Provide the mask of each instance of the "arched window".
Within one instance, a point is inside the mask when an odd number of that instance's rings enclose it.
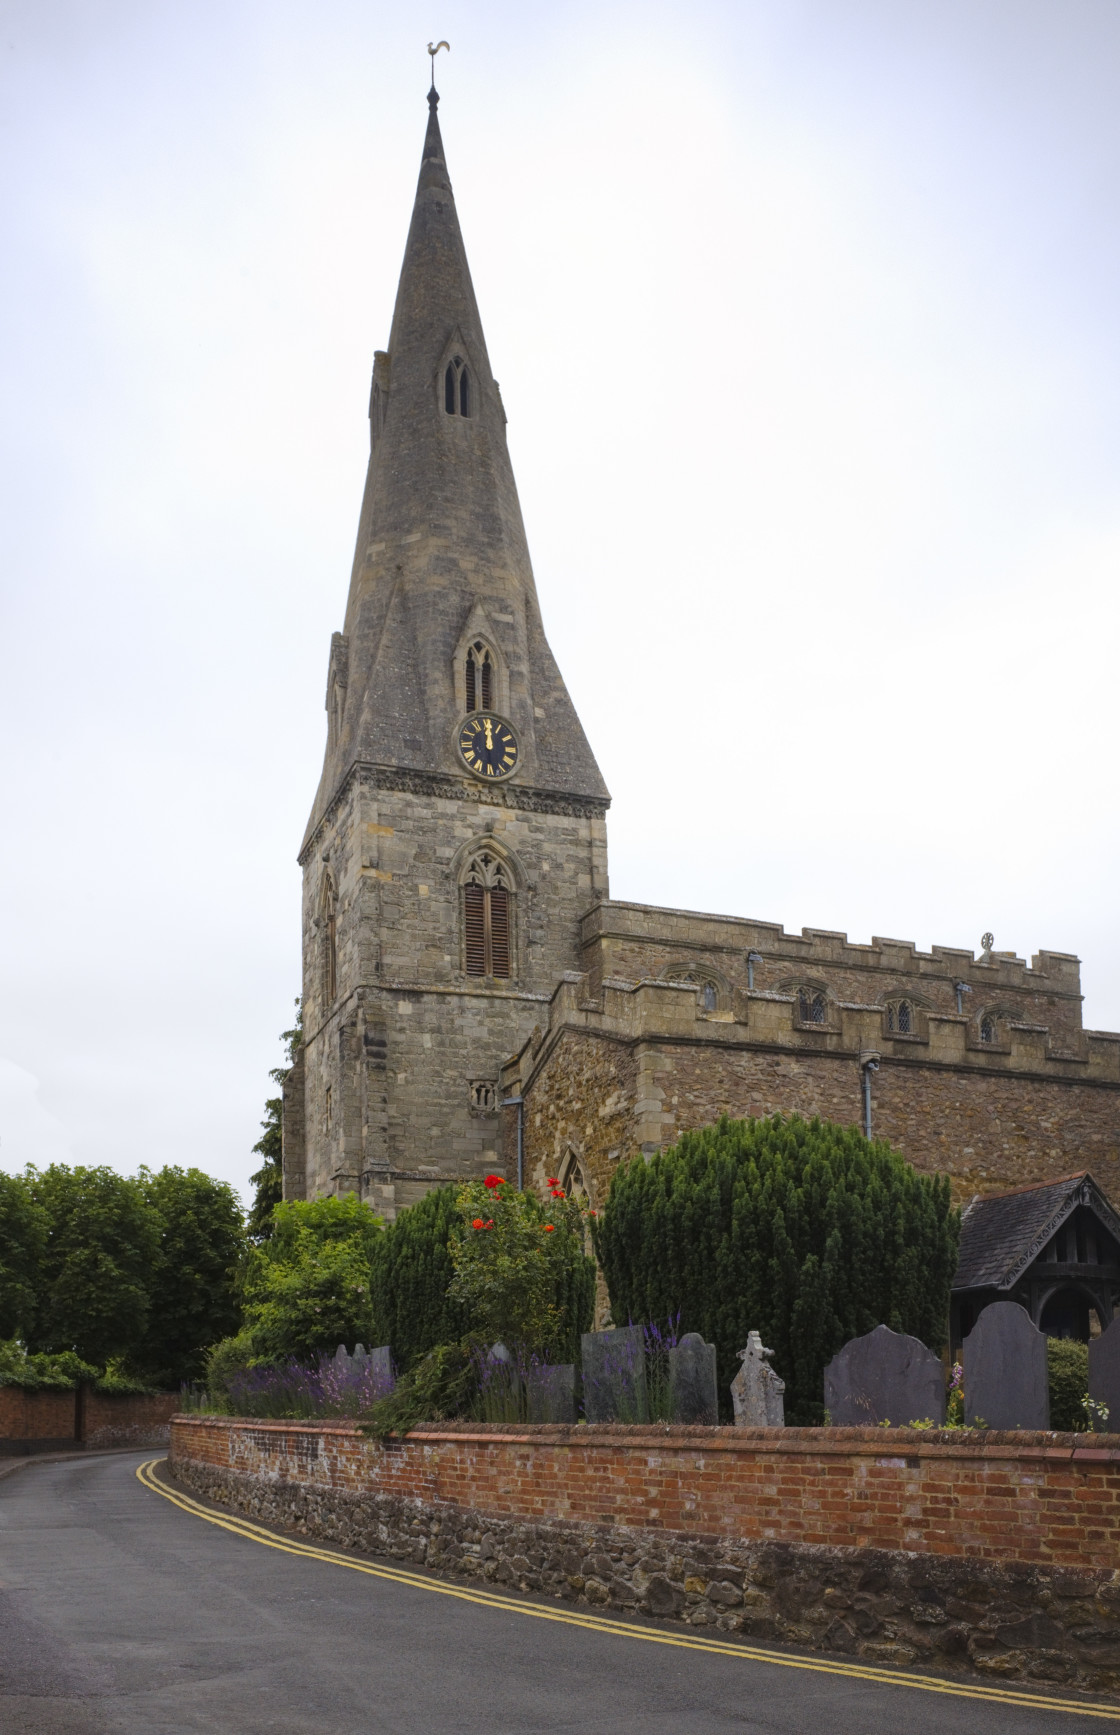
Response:
[[[462,887],[463,964],[466,973],[477,977],[506,978],[511,977],[513,896],[512,879],[506,864],[489,851],[482,851],[472,859],[464,876]]]
[[[801,1023],[822,1025],[827,1022],[827,1011],[825,995],[802,987],[798,992],[798,1014]]]
[[[454,356],[445,369],[444,396],[446,414],[470,418],[472,413],[471,402],[471,385],[469,372],[462,357]]]
[[[985,1044],[994,1044],[996,1040],[996,1021],[990,1014],[986,1014],[981,1018],[979,1029],[980,1041]]]
[[[568,1196],[574,1199],[585,1201],[589,1206],[592,1202],[592,1192],[581,1161],[575,1152],[569,1146],[557,1172],[558,1183]]]
[[[904,1035],[914,1034],[914,1022],[913,1009],[910,1001],[902,1000],[887,1007],[887,1028],[889,1033]]]
[[[720,999],[720,991],[718,982],[699,968],[675,969],[668,974],[668,979],[675,983],[696,986],[699,990],[698,1001],[699,1010],[703,1013],[714,1013],[719,1009]]]
[[[337,997],[337,897],[333,881],[329,873],[324,876],[321,899],[322,922],[324,937],[324,991],[328,1005]]]
[[[476,640],[467,650],[465,674],[466,710],[468,714],[477,710],[490,711],[494,706],[494,661],[489,648],[480,640]]]

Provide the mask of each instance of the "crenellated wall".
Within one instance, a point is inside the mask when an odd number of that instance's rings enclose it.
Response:
[[[1089,1168],[1106,1192],[1120,1197],[1120,1035],[1083,1031],[1078,962],[1065,955],[1043,951],[1033,960],[936,948],[928,955],[895,940],[854,946],[842,935],[810,931],[795,937],[772,925],[603,902],[583,922],[584,973],[564,976],[536,1033],[502,1073],[502,1095],[523,1097],[526,1174],[536,1186],[573,1156],[592,1197],[604,1197],[616,1164],[670,1145],[682,1131],[719,1118],[794,1113],[862,1125],[862,1063],[872,1055],[872,1127],[922,1171],[950,1173],[958,1199]],[[800,990],[822,999],[820,1021],[804,1018]],[[507,1110],[505,1172],[512,1173],[514,1114]],[[906,1000],[910,1031],[897,1030],[897,1006]]]

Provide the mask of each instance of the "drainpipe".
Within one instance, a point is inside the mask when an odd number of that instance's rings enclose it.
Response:
[[[970,985],[962,981],[959,981],[954,984],[954,988],[956,996],[956,1008],[958,1014],[963,1015],[963,996],[972,992]]]
[[[524,1186],[524,1142],[523,1138],[524,1124],[524,1100],[522,1096],[504,1098],[499,1106],[503,1108],[516,1107],[518,1112],[517,1125],[517,1185],[519,1192]]]
[[[870,1141],[872,1134],[872,1107],[871,1084],[872,1074],[879,1070],[880,1056],[873,1052],[860,1056],[860,1067],[862,1076],[865,1137]]]
[[[763,961],[761,954],[755,951],[749,951],[747,955],[748,983],[748,991],[753,991],[754,987],[754,966]]]

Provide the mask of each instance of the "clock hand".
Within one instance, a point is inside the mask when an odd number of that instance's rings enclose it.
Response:
[[[491,722],[488,717],[485,721],[486,745],[488,751],[492,751],[493,747],[492,730]]]

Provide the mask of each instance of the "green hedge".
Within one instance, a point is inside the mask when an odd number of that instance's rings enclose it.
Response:
[[[437,1345],[456,1342],[470,1331],[471,1323],[465,1309],[449,1297],[454,1271],[448,1248],[448,1239],[459,1234],[462,1226],[456,1203],[458,1189],[452,1185],[433,1190],[400,1214],[378,1239],[373,1250],[371,1277],[372,1312],[377,1323],[378,1342],[390,1344],[399,1371],[406,1371]]]
[[[921,1176],[885,1142],[868,1142],[858,1130],[816,1120],[776,1116],[763,1120],[730,1121],[683,1135],[677,1145],[645,1162],[634,1160],[616,1175],[594,1236],[617,1324],[680,1318],[680,1331],[697,1331],[716,1346],[721,1411],[730,1416],[729,1388],[750,1329],[759,1330],[785,1383],[788,1422],[811,1426],[823,1420],[823,1367],[845,1342],[883,1323],[916,1336],[939,1353],[947,1335],[949,1289],[957,1259],[960,1215],[951,1207],[948,1178]]]

